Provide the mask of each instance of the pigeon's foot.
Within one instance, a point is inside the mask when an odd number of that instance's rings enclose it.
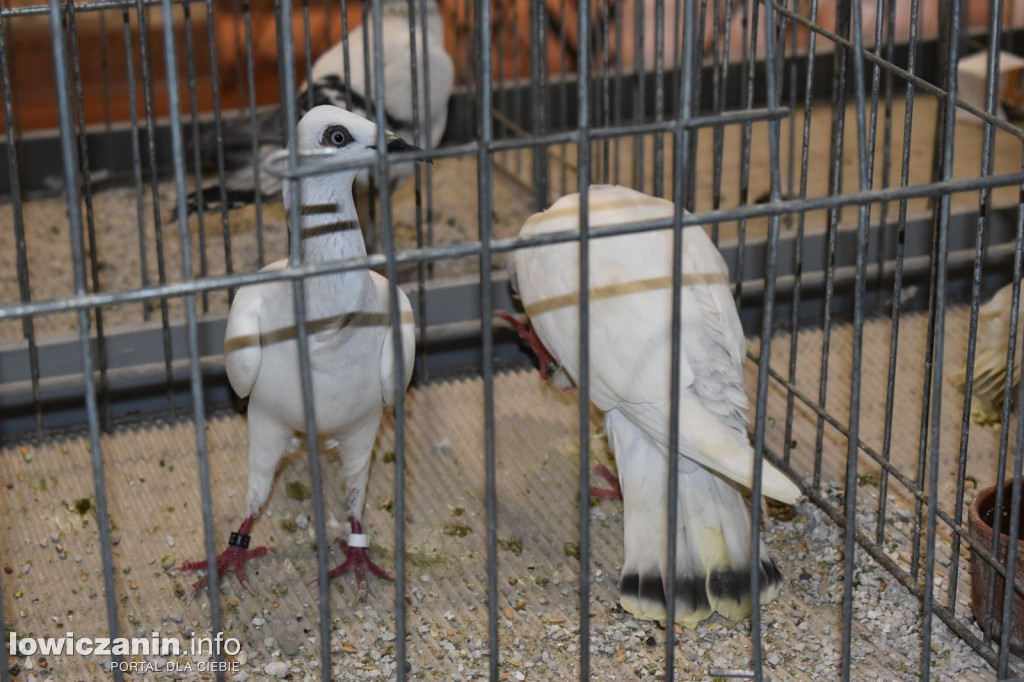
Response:
[[[601,499],[617,500],[622,498],[622,492],[618,478],[603,464],[599,463],[594,466],[594,472],[606,480],[612,488],[606,489],[591,486],[589,489],[590,496]]]
[[[332,580],[337,577],[350,571],[354,572],[357,584],[357,592],[356,601],[360,601],[366,594],[368,590],[368,584],[366,576],[367,570],[379,578],[390,581],[394,581],[394,576],[370,560],[367,554],[368,544],[368,537],[362,533],[361,523],[355,517],[350,517],[351,533],[348,540],[337,538],[337,542],[346,555],[345,561],[340,565],[328,573],[328,580]]]
[[[248,550],[250,530],[255,521],[255,516],[249,516],[241,525],[236,533],[232,533],[228,548],[217,557],[217,571],[218,577],[222,577],[229,572],[233,572],[242,586],[248,591],[252,591],[245,573],[245,565],[249,560],[262,557],[268,553],[269,547],[263,546]],[[179,572],[206,570],[209,564],[206,560],[183,563],[173,568],[172,571]],[[190,587],[190,596],[194,597],[209,584],[209,576],[203,576]]]
[[[541,374],[544,379],[548,379],[558,371],[559,365],[543,344],[534,330],[528,319],[526,323],[520,322],[516,317],[505,311],[496,311],[495,315],[501,318],[516,330],[520,338],[527,342],[538,359]]]

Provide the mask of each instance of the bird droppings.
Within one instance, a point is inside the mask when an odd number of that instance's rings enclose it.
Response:
[[[580,559],[580,547],[578,543],[570,541],[564,543],[562,548],[563,554],[567,557],[571,557],[576,559]]]
[[[90,498],[80,498],[74,502],[73,508],[80,516],[84,516],[93,510],[93,505]]]
[[[394,451],[388,450],[383,453],[381,457],[381,461],[386,464],[393,463],[395,459],[395,455]]]
[[[310,489],[303,482],[296,480],[292,480],[285,483],[285,490],[286,496],[290,499],[298,501],[305,501],[311,497]]]
[[[282,530],[287,533],[291,534],[296,533],[299,529],[298,525],[293,519],[285,518],[279,521],[279,525]]]
[[[498,538],[497,542],[499,547],[503,550],[519,554],[523,551],[523,543],[520,537],[516,535],[513,535],[507,538]]]
[[[446,535],[451,536],[464,537],[472,531],[471,527],[463,523],[449,521],[444,524],[442,532]]]

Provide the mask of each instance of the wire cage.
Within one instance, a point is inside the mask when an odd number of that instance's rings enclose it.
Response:
[[[427,30],[432,0],[279,0],[260,4],[232,0],[5,0],[0,7],[0,151],[0,441],[0,618],[9,655],[0,680],[37,679],[452,679],[708,679],[1005,679],[1023,674],[1014,605],[1024,594],[1019,544],[1024,439],[1012,405],[1020,402],[1018,316],[1024,233],[1021,103],[1024,3],[921,0],[602,0],[437,1],[443,35]],[[516,236],[527,216],[593,184],[623,184],[685,207],[667,222],[580,231],[580,246],[616,233],[702,225],[725,258],[747,340],[746,377],[755,465],[751,519],[784,573],[784,592],[739,624],[716,616],[690,629],[636,620],[617,606],[624,520],[617,502],[586,503],[592,464],[613,462],[585,374],[571,393],[544,383],[515,335],[491,316],[514,305],[505,268],[511,253],[533,242]],[[225,374],[223,348],[228,308],[239,287],[276,280],[293,284],[306,425],[314,425],[302,282],[370,267],[409,294],[415,314],[417,347],[413,385],[385,415],[375,447],[364,518],[375,555],[395,576],[354,599],[348,578],[325,579],[338,556],[330,540],[344,528],[340,455],[315,437],[282,460],[269,502],[252,533],[275,550],[249,567],[250,592],[230,580],[190,600],[187,577],[169,570],[194,555],[213,559],[228,527],[243,519],[245,423]],[[291,188],[311,176],[301,168],[294,135],[318,56],[340,43],[346,80],[362,64],[366,116],[388,126],[383,41],[363,40],[357,56],[348,41],[363,25],[382,35],[386,5],[404,7],[410,50],[412,137],[434,159],[404,183],[372,183],[359,209],[369,256],[325,263],[300,261],[299,208],[257,191],[242,209],[226,200],[233,169],[226,142],[236,128],[249,131],[239,156]],[[431,141],[420,117],[442,90],[431,78],[430,41],[450,54],[454,75],[443,137]],[[795,507],[759,504],[763,460],[785,470],[805,494]],[[974,537],[967,524],[970,503],[988,498],[1007,540]],[[154,640],[153,650],[78,651],[81,638]],[[205,187],[218,197],[189,211],[189,194]],[[380,179],[396,161],[380,151],[373,166]],[[42,650],[42,638],[67,636],[67,649]],[[182,651],[159,651],[160,635],[182,642]],[[392,324],[398,326],[398,288],[390,287]],[[265,163],[266,132],[282,150]]]

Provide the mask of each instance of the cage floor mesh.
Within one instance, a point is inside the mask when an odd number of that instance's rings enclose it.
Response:
[[[536,372],[518,371],[495,375],[501,679],[547,679],[578,674],[577,396],[543,384]],[[407,432],[408,652],[414,679],[472,679],[488,670],[482,380],[470,377],[409,390]],[[5,618],[17,636],[102,636],[107,633],[92,473],[86,437],[69,438],[0,449],[0,550]],[[188,647],[194,636],[208,636],[208,598],[183,599],[192,577],[170,575],[164,568],[204,553],[193,423],[179,420],[121,428],[101,439],[112,521],[120,633],[126,636],[172,635]],[[307,459],[301,452],[282,462],[267,511],[254,528],[253,543],[272,544],[276,551],[250,565],[251,594],[229,576],[222,585],[226,633],[242,643],[229,679],[257,679],[290,672],[292,679],[318,679],[318,586],[307,583],[316,573]],[[843,559],[842,532],[817,507],[803,502],[793,509],[770,512],[764,537],[787,579],[783,596],[763,608],[765,671],[773,679],[830,679],[839,676]],[[595,680],[633,680],[663,675],[663,634],[655,624],[637,622],[616,605],[622,542],[621,502],[592,505],[591,658]],[[920,663],[921,603],[858,549],[852,652],[855,679],[918,679]],[[367,599],[354,604],[354,580],[347,574],[330,586],[333,663],[338,679],[391,678],[394,668],[393,584],[374,579]],[[903,316],[894,407],[892,463],[910,478],[916,477],[926,314]],[[244,515],[247,438],[244,417],[223,414],[207,421],[218,546]],[[697,679],[750,665],[749,625],[715,618],[678,636],[677,679]],[[364,517],[374,557],[387,568],[393,566],[393,430],[387,415],[377,444]],[[866,323],[861,436],[869,445],[880,448],[889,342],[889,320],[884,314]],[[993,676],[984,661],[936,618],[931,657],[934,679],[981,679]],[[939,504],[952,515],[962,399],[944,382]],[[905,569],[913,557],[914,497],[890,480],[885,550]],[[849,396],[851,327],[841,323],[832,328],[826,408],[844,422]],[[107,679],[100,655],[9,658],[26,675],[48,675],[55,679]],[[973,428],[968,459],[968,499],[994,480],[998,428]],[[967,557],[950,558],[950,533],[940,526],[936,549],[936,599],[946,605],[950,567],[959,560],[961,581],[953,603],[961,620],[969,621]],[[816,422],[814,413],[797,401],[791,438],[793,465],[807,477],[812,472]],[[847,441],[826,425],[822,448],[822,485],[838,504]],[[338,455],[324,454],[325,509],[329,535],[345,535]],[[799,334],[798,387],[816,397],[822,333],[813,329]],[[861,456],[858,525],[872,534],[877,516],[878,467]],[[964,360],[967,309],[953,308],[947,323],[946,374]],[[786,394],[774,381],[769,393],[768,445],[780,453],[785,436]],[[151,666],[174,665],[182,679],[200,679],[199,656],[147,658],[149,667],[129,679],[167,679]],[[785,374],[791,337],[777,334],[772,345],[773,367]],[[611,462],[594,413],[591,444],[594,461]],[[748,392],[753,395],[757,367],[748,361]],[[333,547],[331,566],[343,559]]]

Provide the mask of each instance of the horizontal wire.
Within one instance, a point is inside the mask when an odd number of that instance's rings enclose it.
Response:
[[[11,305],[0,308],[0,320],[42,315],[158,298],[177,297],[187,294],[274,281],[299,279],[363,268],[384,266],[387,260],[381,254],[361,258],[269,271],[261,271],[150,286],[128,291],[85,294],[62,299]],[[936,182],[906,187],[899,187],[826,196],[809,199],[796,199],[683,215],[683,226],[690,226],[748,218],[790,214],[799,211],[813,211],[860,204],[935,196],[942,194],[1024,184],[1024,171],[1014,173]],[[428,262],[482,254],[482,243],[474,242],[409,249],[395,255],[398,263]],[[544,245],[577,241],[578,232],[557,232],[526,238],[505,238],[490,240],[489,247],[493,254]],[[661,220],[591,229],[592,237],[601,238],[671,228],[672,220]]]

